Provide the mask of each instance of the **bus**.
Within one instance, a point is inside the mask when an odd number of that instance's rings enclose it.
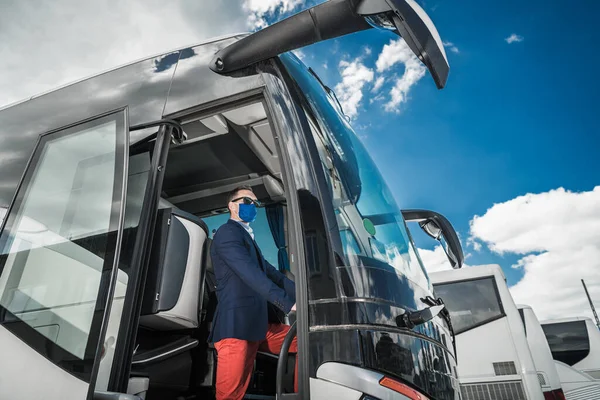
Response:
[[[455,270],[435,272],[430,274],[436,296],[442,299],[449,312],[456,340],[457,368],[462,396],[462,400],[545,400],[534,361],[517,307],[509,291],[502,269],[496,265],[488,265]]]
[[[563,391],[560,378],[548,344],[541,326],[538,319],[532,308],[527,305],[518,305],[517,307],[524,326],[525,333],[537,372],[539,381],[543,391],[546,400],[565,400],[565,394]]]
[[[548,342],[554,359],[583,372],[595,379],[600,379],[600,332],[594,323],[592,319],[585,317],[573,317],[571,318],[556,319],[541,321],[542,327]]]
[[[263,204],[253,228],[267,258],[295,281],[297,313],[290,316],[291,328],[279,355],[258,354],[246,398],[309,399],[460,399],[450,328],[407,228],[402,212],[331,90],[291,52],[310,44],[370,28],[401,36],[430,72],[437,87],[444,88],[450,70],[439,33],[425,12],[412,0],[330,0],[254,33],[227,36],[153,56],[24,100],[0,110],[0,207],[5,208],[0,234],[0,398],[60,400],[213,399],[217,356],[207,338],[216,305],[214,274],[208,253],[214,229],[227,220],[226,193],[240,185],[250,185]],[[419,210],[411,215],[425,231],[447,240],[449,262],[460,269],[464,258],[453,227],[435,211]],[[292,393],[295,357],[298,361],[298,393]],[[298,338],[298,355],[288,354],[293,336]]]

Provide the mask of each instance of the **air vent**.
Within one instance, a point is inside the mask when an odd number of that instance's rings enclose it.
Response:
[[[545,377],[543,374],[543,373],[538,372],[537,375],[539,382],[542,387],[547,385]]]
[[[513,375],[517,375],[516,367],[514,362],[510,361],[511,362],[501,362],[493,363],[494,370],[496,376]]]
[[[526,400],[526,399],[521,381],[512,381],[510,382],[479,384],[471,384],[461,385],[461,394],[463,400]]]

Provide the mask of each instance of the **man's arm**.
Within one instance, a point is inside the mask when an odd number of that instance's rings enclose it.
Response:
[[[288,278],[276,268],[272,265],[264,258],[264,263],[266,266],[266,272],[268,277],[280,287],[284,288],[287,295],[296,302],[295,283]]]
[[[254,290],[262,296],[268,301],[288,314],[295,302],[295,292],[293,299],[288,295],[285,290],[281,288],[266,275],[261,270],[257,263],[253,261],[248,252],[240,240],[235,238],[233,233],[224,239],[220,238],[227,232],[222,232],[221,235],[217,235],[212,245],[215,253],[229,268]]]

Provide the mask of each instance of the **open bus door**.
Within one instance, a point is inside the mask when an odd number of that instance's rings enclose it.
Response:
[[[118,265],[121,245],[128,166],[129,136],[127,107],[40,135],[39,139],[3,223],[0,238],[0,352],[4,360],[0,372],[0,398],[61,400],[90,398],[104,357],[104,339],[113,298],[127,287],[127,277],[119,274]]]

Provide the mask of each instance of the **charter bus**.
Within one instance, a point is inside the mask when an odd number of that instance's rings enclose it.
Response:
[[[441,40],[431,20],[413,0],[359,1],[330,0],[250,35],[235,35],[153,56],[0,109],[0,207],[4,207],[0,241],[0,398],[60,400],[208,399],[213,398],[217,355],[207,339],[216,304],[214,274],[208,253],[214,229],[227,219],[226,192],[242,184],[251,186],[264,205],[254,226],[257,240],[269,259],[295,281],[297,309],[280,355],[260,354],[255,364],[247,398],[408,399],[458,400],[460,396],[451,336],[443,305],[433,298],[433,288],[410,235],[403,214],[446,243],[450,263],[460,269],[464,258],[453,227],[439,214],[427,210],[401,210],[330,89],[290,51],[312,43],[372,28],[401,36],[429,70],[438,88],[445,87],[449,68]],[[294,336],[298,336],[298,394],[293,392],[294,356],[287,351]]]
[[[540,323],[535,313],[531,307],[527,305],[517,305],[518,310],[522,321],[529,346],[537,372],[538,378],[546,400],[565,400],[565,394],[562,388],[561,381],[553,358],[548,344]]]
[[[547,340],[541,325],[531,307],[527,306],[519,306],[519,310],[525,327],[525,331],[538,373],[545,395],[547,399],[586,400],[591,400],[600,399],[600,380],[595,380],[590,376],[560,361],[554,360]],[[545,389],[547,387],[552,388],[551,392]]]
[[[435,295],[441,297],[449,312],[456,340],[457,367],[462,396],[462,400],[544,400],[544,396],[522,322],[516,305],[509,291],[502,269],[496,265],[491,265],[431,273],[430,277],[434,287]]]
[[[585,317],[573,317],[569,318],[546,320],[541,322],[543,330],[548,342],[554,359],[570,366],[585,373],[595,379],[600,380],[600,332],[598,328],[594,323],[592,319]]]

